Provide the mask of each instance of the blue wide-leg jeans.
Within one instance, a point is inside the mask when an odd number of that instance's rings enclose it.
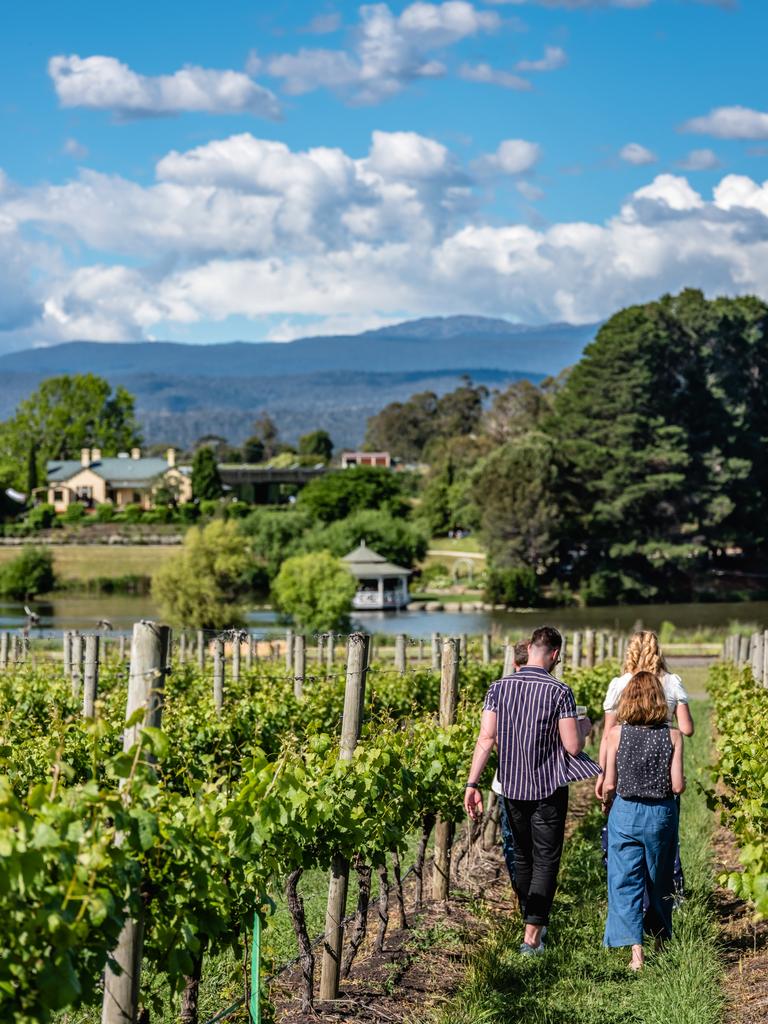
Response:
[[[644,933],[665,938],[671,938],[674,889],[674,869],[678,827],[678,810],[675,800],[632,800],[616,796],[608,820],[608,912],[603,945],[614,947],[642,944]],[[646,884],[648,891],[649,903],[645,913],[643,907]]]

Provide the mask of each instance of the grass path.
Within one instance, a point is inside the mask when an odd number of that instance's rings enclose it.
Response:
[[[591,808],[567,844],[550,931],[550,943],[545,957],[526,961],[517,954],[521,932],[519,919],[502,919],[472,956],[465,983],[446,1009],[431,1019],[436,1024],[680,1024],[721,1024],[723,1016],[722,969],[717,950],[717,925],[712,907],[711,839],[715,821],[701,787],[708,783],[707,765],[712,761],[708,707],[698,701],[692,708],[700,730],[686,748],[688,789],[682,801],[681,842],[688,897],[674,919],[675,936],[662,955],[649,954],[646,970],[636,977],[627,970],[629,950],[605,950],[601,946],[606,907],[606,883],[598,846],[602,817],[597,807]]]

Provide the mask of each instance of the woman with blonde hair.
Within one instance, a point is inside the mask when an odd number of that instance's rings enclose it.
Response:
[[[678,827],[678,807],[675,797],[684,791],[683,742],[680,730],[668,726],[668,701],[657,675],[649,671],[639,671],[633,675],[623,689],[616,711],[617,723],[608,733],[605,744],[605,772],[602,789],[603,807],[610,810],[608,822],[608,913],[603,942],[608,947],[632,946],[631,970],[639,970],[644,964],[643,937],[646,932],[660,941],[671,937],[674,890],[674,866]]]
[[[642,671],[649,672],[657,677],[663,689],[668,712],[667,721],[670,727],[677,718],[677,725],[683,735],[693,736],[694,724],[689,708],[689,699],[679,675],[669,672],[656,634],[652,631],[642,630],[634,633],[629,640],[625,654],[622,675],[613,678],[609,685],[604,702],[605,724],[599,759],[601,766],[605,769],[605,743],[610,730],[616,724],[618,706],[622,693],[635,673]],[[602,797],[603,775],[597,779],[595,791],[598,798]]]

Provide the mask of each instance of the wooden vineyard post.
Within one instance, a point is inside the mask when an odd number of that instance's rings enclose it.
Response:
[[[615,658],[616,646],[616,637],[611,633],[608,637],[607,646],[607,656],[609,660],[613,660]]]
[[[214,663],[213,676],[213,686],[214,702],[217,713],[221,713],[223,706],[225,667],[225,647],[223,637],[219,636],[214,639],[213,650]]]
[[[253,635],[249,632],[247,633],[246,650],[246,667],[248,670],[252,669],[254,660],[254,648],[255,644]]]
[[[468,663],[469,653],[469,639],[468,634],[465,633],[461,635],[461,647],[462,659],[465,665]]]
[[[121,634],[119,638],[118,655],[120,662],[122,662],[125,660],[126,646],[126,638],[124,634]]]
[[[433,671],[440,671],[441,667],[441,639],[439,633],[433,633],[431,640],[432,661],[431,666]]]
[[[303,698],[303,689],[306,672],[306,641],[304,635],[298,633],[294,638],[294,652],[293,661],[294,683],[294,696],[298,699]]]
[[[581,666],[582,644],[582,634],[577,630],[573,635],[572,647],[571,664],[572,669],[579,669]]]
[[[63,669],[65,676],[71,677],[71,657],[72,635],[70,631],[66,630],[63,634]]]
[[[5,670],[8,664],[8,631],[3,631],[0,635],[0,669]]]
[[[71,660],[71,688],[73,698],[78,698],[80,694],[80,687],[82,679],[83,651],[83,638],[80,633],[76,632],[72,635]]]
[[[123,748],[126,753],[138,742],[144,726],[160,728],[165,674],[167,670],[167,662],[170,631],[168,627],[151,622],[141,622],[134,625],[131,650],[126,721],[140,708],[145,708],[144,722],[135,724],[124,731]],[[126,921],[112,955],[121,973],[116,974],[107,966],[105,973],[101,1024],[136,1024],[139,1010],[140,980],[144,926],[141,914],[137,919]]]
[[[202,674],[205,669],[206,648],[204,631],[201,629],[197,631],[196,637],[197,645],[197,657],[198,667]]]
[[[98,635],[88,635],[85,639],[84,672],[83,677],[83,708],[82,713],[84,718],[95,718],[95,703],[98,691],[99,655],[100,639]]]
[[[286,631],[285,640],[285,665],[287,672],[291,673],[293,669],[294,641],[294,636],[293,631],[289,629]]]
[[[443,641],[440,700],[439,724],[441,728],[446,728],[455,723],[458,698],[458,688],[460,657],[460,641],[454,637]],[[453,822],[446,821],[438,814],[435,827],[435,836],[432,896],[435,901],[446,901],[449,895],[451,847],[454,828]]]
[[[606,659],[606,633],[600,630],[597,640],[597,662],[602,664]]]
[[[241,636],[239,630],[233,631],[232,650],[232,678],[233,682],[238,682],[240,677],[241,657]]]
[[[747,662],[749,655],[749,638],[743,634],[739,639],[738,658],[738,664],[740,668]]]
[[[179,665],[184,665],[186,661],[187,645],[187,638],[186,631],[182,630],[180,634],[178,648],[178,659]]]
[[[514,643],[508,640],[507,641],[504,646],[504,659],[502,676],[506,677],[514,674]]]
[[[564,672],[564,668],[567,656],[567,634],[561,630],[561,635],[562,641],[559,659],[553,670],[553,674],[557,679],[562,681]]]
[[[491,633],[485,633],[482,637],[482,664],[488,664],[492,661]]]
[[[424,659],[424,640],[420,637],[418,641],[418,661],[420,666]]]
[[[327,637],[325,655],[326,668],[329,670],[333,670],[335,655],[335,638],[333,633],[329,632]]]
[[[762,677],[762,684],[764,687],[768,687],[768,630],[763,632],[763,654]]]
[[[317,636],[316,653],[316,662],[318,666],[322,666],[324,662],[324,637],[322,633]]]
[[[585,663],[587,668],[593,668],[595,664],[595,656],[596,650],[594,630],[590,629],[585,631]]]
[[[330,876],[324,938],[320,990],[320,1000],[335,1000],[338,994],[343,938],[343,920],[345,915],[349,873],[349,862],[338,854],[333,857]],[[361,633],[354,633],[349,638],[347,654],[347,670],[339,758],[342,762],[351,760],[360,735],[365,694],[365,680],[368,662],[369,637]]]
[[[763,632],[756,632],[751,636],[750,651],[750,666],[753,677],[757,683],[762,684],[763,644]]]
[[[406,634],[397,634],[395,641],[395,669],[403,676],[406,672],[407,666],[406,643]]]

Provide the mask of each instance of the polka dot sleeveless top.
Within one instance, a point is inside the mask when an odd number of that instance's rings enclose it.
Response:
[[[670,770],[673,748],[668,726],[636,726],[623,724],[617,755],[617,794],[626,799],[667,799],[672,796]]]

